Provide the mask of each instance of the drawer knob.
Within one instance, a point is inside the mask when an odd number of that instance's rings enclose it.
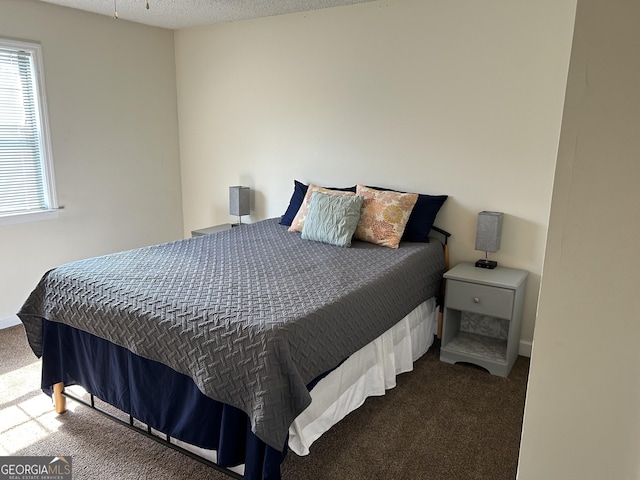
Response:
[[[473,300],[473,302],[477,304],[478,303],[480,303],[480,298],[478,297],[474,297]]]

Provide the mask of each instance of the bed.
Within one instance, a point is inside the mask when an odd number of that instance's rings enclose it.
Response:
[[[154,432],[162,432],[170,443],[207,455],[213,452],[216,465],[227,467],[241,465],[245,479],[280,479],[280,465],[289,448],[304,455],[313,441],[366,398],[394,385],[395,374],[410,370],[412,362],[431,346],[437,317],[435,298],[440,292],[446,257],[441,242],[403,242],[398,249],[384,248],[365,241],[353,241],[350,249],[304,239],[273,218],[218,233],[74,262],[47,271],[18,314],[24,324],[31,349],[43,359],[42,388],[60,403],[62,385],[81,385],[92,395],[119,409]],[[346,384],[338,385],[334,378],[347,378]]]

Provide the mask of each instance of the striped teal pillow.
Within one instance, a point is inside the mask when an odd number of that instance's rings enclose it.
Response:
[[[362,196],[337,196],[315,191],[311,195],[308,214],[301,232],[303,239],[316,241],[343,247],[350,247],[352,237],[358,224],[363,200]]]

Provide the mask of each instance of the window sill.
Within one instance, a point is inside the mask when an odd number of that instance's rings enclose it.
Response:
[[[25,213],[13,214],[8,215],[0,216],[0,226],[5,225],[14,224],[47,220],[57,219],[59,214],[59,209],[53,209],[49,210]]]

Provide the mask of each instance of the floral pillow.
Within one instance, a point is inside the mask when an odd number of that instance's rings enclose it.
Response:
[[[332,195],[343,196],[354,196],[356,193],[349,191],[340,191],[332,190],[317,186],[313,184],[310,184],[305,195],[304,199],[289,228],[288,231],[293,232],[302,232],[303,227],[308,213],[312,193],[316,191]]]
[[[292,195],[288,206],[279,223],[286,226],[290,226],[304,199],[306,193],[308,189],[308,185],[295,180],[294,181],[294,191]],[[323,187],[331,190],[348,191],[355,192],[356,186],[353,186],[344,188],[336,187]]]
[[[410,215],[418,199],[418,194],[378,190],[357,184],[356,195],[364,197],[360,220],[353,238],[392,248],[398,248],[401,239]]]

